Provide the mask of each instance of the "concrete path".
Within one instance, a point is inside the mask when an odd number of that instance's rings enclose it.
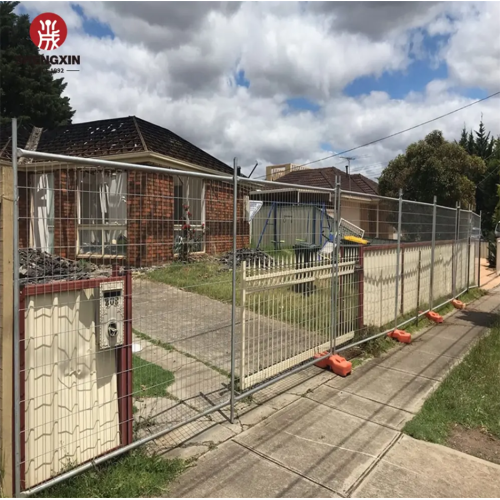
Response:
[[[169,494],[173,497],[500,497],[500,466],[473,457],[438,445],[417,441],[400,433],[404,424],[411,419],[450,369],[459,362],[489,324],[500,305],[500,291],[494,291],[467,309],[448,316],[442,325],[438,325],[421,334],[410,346],[400,346],[391,352],[356,369],[351,376],[344,379],[314,368],[316,374],[292,389],[285,389],[281,395],[259,405],[257,400],[239,415],[237,424],[220,423],[219,427],[231,432],[233,436],[219,439],[216,449],[207,453],[173,485]]]

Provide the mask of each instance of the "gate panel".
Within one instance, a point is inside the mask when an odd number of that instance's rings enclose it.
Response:
[[[342,281],[339,313],[336,321],[332,321],[331,309],[333,267],[331,257],[320,254],[311,262],[305,262],[304,258],[289,255],[276,258],[272,269],[243,264],[241,306],[241,348],[239,389],[243,390],[286,371],[311,358],[315,353],[330,349],[334,328],[336,332],[336,345],[341,345],[353,338],[357,326],[359,299],[359,288],[356,278],[357,254],[350,252],[339,264],[339,276]]]

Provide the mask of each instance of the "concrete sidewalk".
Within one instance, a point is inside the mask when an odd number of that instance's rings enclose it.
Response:
[[[205,455],[171,487],[170,497],[495,497],[500,496],[500,466],[476,458],[445,447],[415,440],[400,433],[402,428],[420,408],[425,400],[454,365],[458,363],[490,323],[500,305],[500,292],[496,290],[474,303],[471,308],[456,313],[418,337],[411,345],[401,347],[356,369],[351,376],[343,379],[323,370],[296,388],[241,415],[237,425],[221,424],[234,435]]]

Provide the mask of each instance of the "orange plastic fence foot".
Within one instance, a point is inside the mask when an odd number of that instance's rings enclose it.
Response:
[[[352,371],[352,363],[339,355],[336,354],[329,357],[328,360],[330,368],[334,373],[343,377],[349,375]]]
[[[327,368],[329,365],[329,359],[330,358],[326,357],[325,358],[321,360],[316,362],[315,365],[316,366],[320,368]],[[322,357],[327,355],[329,351],[323,351],[325,352],[317,353],[314,356],[315,359],[323,358]]]
[[[411,334],[402,330],[397,329],[393,331],[388,333],[388,336],[399,342],[408,344],[411,343]]]
[[[426,315],[428,319],[435,322],[436,323],[443,323],[443,319],[442,316],[437,313],[433,311],[429,311]]]
[[[465,309],[466,305],[462,301],[458,300],[454,299],[456,300],[452,300],[452,304],[454,308],[459,309]]]

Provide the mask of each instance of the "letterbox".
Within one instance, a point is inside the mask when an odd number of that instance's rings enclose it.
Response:
[[[99,302],[97,322],[97,332],[98,346],[101,350],[123,345],[124,341],[124,281],[102,282],[99,287]]]

